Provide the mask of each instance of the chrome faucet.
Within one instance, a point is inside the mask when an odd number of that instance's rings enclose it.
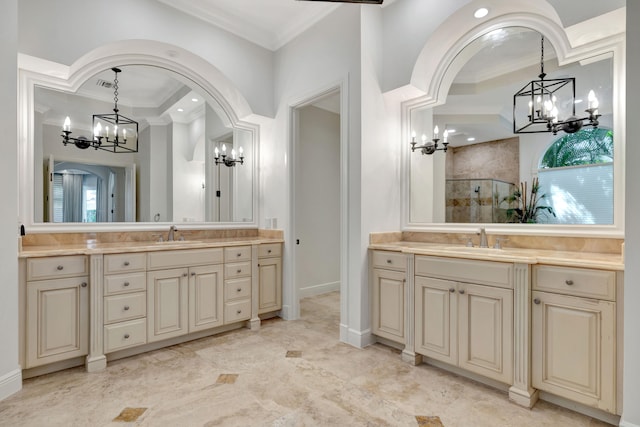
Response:
[[[485,228],[480,228],[480,232],[478,233],[480,236],[480,240],[479,247],[484,248],[488,248],[488,244],[486,232]]]
[[[169,231],[167,239],[167,241],[174,241],[174,232],[178,230],[177,229],[175,225],[171,225]]]

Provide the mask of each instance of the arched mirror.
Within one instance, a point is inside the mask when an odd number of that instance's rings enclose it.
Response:
[[[113,222],[139,225],[161,223],[234,224],[256,225],[257,126],[233,123],[229,115],[211,94],[190,79],[165,67],[134,64],[116,64],[118,72],[115,76],[111,67],[89,77],[74,90],[33,78],[24,78],[24,96],[30,97],[25,120],[30,128],[22,153],[32,175],[24,178],[22,196],[28,198],[24,215],[32,216],[28,222],[35,225],[93,223],[98,226]],[[135,149],[121,152],[73,143],[79,139],[95,140],[94,115],[113,113],[116,106],[120,115],[137,122],[137,130],[129,131],[126,145]],[[107,133],[113,134],[114,128],[100,128],[106,142]],[[63,125],[70,133],[70,140],[64,141]]]
[[[622,137],[618,138],[614,95],[615,65],[612,53],[587,54],[580,60],[560,65],[553,45],[537,31],[520,27],[509,27],[488,32],[469,43],[454,60],[448,71],[455,70],[444,103],[424,105],[414,101],[408,111],[408,132],[414,134],[420,146],[423,138],[428,144],[438,137],[438,150],[430,154],[417,150],[408,154],[408,226],[435,225],[535,223],[549,225],[614,228],[617,211],[622,207],[620,190],[615,191],[614,184],[621,173]],[[513,99],[516,93],[540,78],[543,72],[545,81],[575,77],[575,94],[568,88],[553,95],[561,118],[570,118],[574,104],[576,118],[589,117],[587,110],[593,101],[588,94],[592,90],[597,100],[597,128],[585,119],[583,128],[576,132],[554,132],[517,133],[513,120],[527,120],[528,112]],[[539,107],[532,105],[533,115]],[[437,125],[438,135],[433,134]]]

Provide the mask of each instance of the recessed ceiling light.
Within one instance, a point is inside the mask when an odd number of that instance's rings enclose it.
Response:
[[[479,19],[484,17],[487,16],[488,12],[489,12],[488,9],[483,7],[478,9],[474,12],[474,17]]]
[[[456,130],[454,129],[447,129],[448,133],[450,134],[456,132]]]
[[[470,137],[466,139],[468,140],[466,141],[470,142],[475,141],[475,138],[474,137]]]
[[[190,99],[194,102],[198,102],[198,100],[199,99],[195,98]]]
[[[576,104],[582,103],[584,101],[581,99],[577,99],[573,102]]]
[[[182,108],[178,108],[177,110],[178,112],[182,112],[185,110]]]

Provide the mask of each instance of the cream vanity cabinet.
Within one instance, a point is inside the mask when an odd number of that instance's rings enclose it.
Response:
[[[371,290],[372,294],[372,333],[377,336],[388,339],[401,344],[405,344],[405,304],[406,270],[407,260],[406,255],[395,251],[370,251],[370,264],[372,268]]]
[[[222,325],[224,321],[222,309],[223,293],[223,248],[210,248],[206,249],[188,249],[152,252],[148,253],[147,278],[147,341],[153,342],[183,335],[192,332]]]
[[[147,343],[147,294],[146,271],[147,257],[146,253],[104,254],[104,295],[103,300],[104,352],[107,353]]]
[[[259,245],[258,250],[258,314],[262,314],[276,311],[282,308],[282,243],[266,243]]]
[[[613,413],[616,411],[616,284],[618,273],[611,271],[543,265],[534,265],[532,272],[532,383],[535,388],[590,406]]]
[[[250,319],[251,315],[251,269],[251,258],[252,251],[251,246],[239,246],[233,247],[225,248],[224,253],[225,264],[224,269],[224,324]]]
[[[507,384],[512,384],[513,375],[513,264],[496,262],[424,256],[415,256],[415,352]]]
[[[42,258],[30,258],[26,260],[26,288],[23,294],[26,301],[24,356],[24,368],[29,368],[70,359],[88,354],[89,332],[89,277],[87,256],[61,256]]]

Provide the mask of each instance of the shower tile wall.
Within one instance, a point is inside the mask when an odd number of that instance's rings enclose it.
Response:
[[[508,207],[503,199],[511,193],[516,187],[512,184],[490,179],[474,180],[463,179],[459,180],[446,180],[446,222],[463,223],[491,223],[506,222],[505,212]]]

